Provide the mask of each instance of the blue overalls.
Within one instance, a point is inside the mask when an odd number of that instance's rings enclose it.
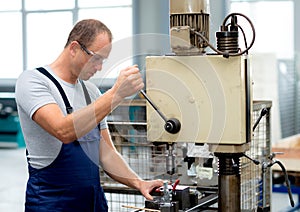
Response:
[[[63,144],[59,154],[55,160],[47,167],[40,169],[34,169],[28,162],[29,178],[27,185],[25,209],[25,212],[104,212],[108,211],[107,203],[104,192],[100,184],[99,168],[95,161],[99,162],[99,149],[100,137],[99,128],[97,127],[81,138],[69,144]]]

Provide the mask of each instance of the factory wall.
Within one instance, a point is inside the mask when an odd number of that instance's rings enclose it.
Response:
[[[279,109],[273,113],[279,115],[272,127],[278,135],[272,140],[277,140],[281,137],[285,137],[300,133],[300,110],[298,106],[300,103],[300,89],[298,83],[299,79],[300,61],[299,63],[300,42],[298,38],[300,33],[299,15],[300,3],[299,1],[285,1],[288,2],[293,2],[294,8],[294,47],[295,57],[291,60],[276,60],[274,65],[278,68],[277,75],[278,83],[272,85],[273,89],[278,89],[278,94],[271,94],[272,97],[277,95],[278,99],[274,107]],[[168,0],[153,0],[149,1],[145,0],[132,0],[132,26],[133,36],[136,36],[133,43],[133,62],[139,64],[142,70],[145,68],[144,61],[146,55],[161,54],[170,52],[168,37],[169,31],[169,9]],[[224,0],[218,1],[210,0],[210,40],[212,44],[215,44],[215,32],[219,30],[220,25],[230,9],[230,0]],[[9,80],[0,78],[0,84],[2,88],[11,83],[15,79]],[[276,37],[278,29],[270,29],[270,38],[274,39]],[[280,64],[284,64],[287,68],[287,74],[284,74],[280,69]],[[108,86],[115,81],[108,79],[109,83],[105,85]],[[26,51],[23,50],[24,56],[24,60],[27,58]],[[15,51],[17,54],[23,51]],[[103,83],[107,82],[103,79]]]

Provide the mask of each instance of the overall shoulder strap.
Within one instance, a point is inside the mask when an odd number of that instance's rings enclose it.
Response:
[[[66,111],[69,115],[70,114],[73,112],[73,108],[71,106],[65,93],[63,89],[59,83],[47,70],[42,67],[38,67],[40,68],[37,68],[37,70],[46,76],[55,84],[59,91],[63,99],[64,103],[66,107]]]
[[[86,87],[83,81],[84,80],[80,80],[80,82],[82,86],[84,93],[87,106],[88,105],[91,103],[91,99]],[[99,130],[101,130],[100,125],[99,123],[97,126]]]
[[[80,80],[80,82],[82,86],[84,93],[87,106],[88,105],[91,103],[91,99],[86,87],[83,81],[84,80]]]

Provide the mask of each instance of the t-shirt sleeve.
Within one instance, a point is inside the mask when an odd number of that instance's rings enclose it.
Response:
[[[102,130],[108,128],[107,120],[106,116],[100,123],[100,129]]]
[[[18,106],[21,107],[24,112],[31,118],[32,118],[33,114],[41,107],[47,104],[54,103],[56,103],[55,99],[54,99],[52,94],[51,96],[51,90],[48,83],[47,79],[40,73],[36,70],[27,70],[22,73],[18,79],[16,85],[16,91],[15,93]]]

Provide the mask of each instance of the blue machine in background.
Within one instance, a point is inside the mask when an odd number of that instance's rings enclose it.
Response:
[[[4,82],[6,83],[1,83],[0,88],[0,149],[1,147],[10,148],[19,147],[23,147],[26,145],[25,144],[18,117],[17,109],[14,92],[15,92],[15,81],[13,80],[8,80]]]

